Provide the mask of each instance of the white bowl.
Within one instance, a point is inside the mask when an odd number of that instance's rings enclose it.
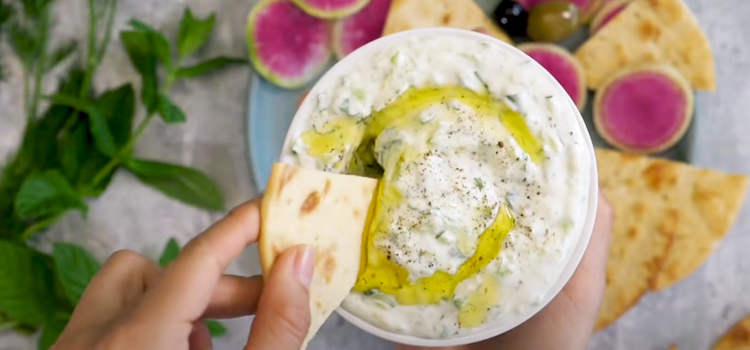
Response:
[[[541,303],[525,312],[486,323],[475,333],[444,339],[428,339],[385,330],[360,318],[341,307],[336,310],[342,317],[361,329],[379,337],[401,344],[430,347],[440,347],[464,345],[482,341],[502,334],[518,326],[539,312],[558,294],[571,278],[581,260],[590,240],[596,215],[598,200],[598,177],[594,150],[589,133],[577,107],[562,87],[541,65],[532,60],[532,69],[541,70],[569,106],[585,139],[591,166],[588,210],[584,224],[578,240],[573,247],[574,250],[557,280],[550,288]],[[294,158],[289,152],[295,137],[303,131],[306,119],[314,113],[314,98],[320,91],[350,72],[360,63],[387,47],[416,37],[431,36],[458,36],[467,40],[480,41],[506,50],[515,55],[521,55],[528,58],[526,54],[511,45],[485,34],[453,28],[427,28],[401,32],[380,38],[356,50],[334,65],[315,85],[300,106],[292,122],[284,143],[281,159],[282,163],[295,164]]]

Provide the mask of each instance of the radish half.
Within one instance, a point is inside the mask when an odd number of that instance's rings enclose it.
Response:
[[[330,44],[331,28],[327,21],[310,16],[289,0],[262,0],[250,11],[246,32],[249,49],[250,59],[256,71],[269,81],[280,87],[292,89],[304,86],[316,76],[325,67],[331,56]]]
[[[307,13],[315,17],[327,19],[334,19],[347,17],[359,11],[367,5],[370,0],[291,0]]]
[[[562,86],[580,110],[584,108],[587,96],[586,92],[584,71],[582,66],[576,58],[562,47],[554,44],[531,43],[519,45],[518,48],[524,52],[546,69]]]
[[[613,19],[629,5],[633,0],[613,0],[602,6],[601,9],[596,12],[591,21],[590,27],[589,27],[591,35],[595,33],[601,28],[603,27]]]
[[[694,99],[689,83],[681,73],[669,65],[661,64],[651,64],[623,70],[613,76],[599,89],[595,99],[593,111],[595,128],[602,137],[613,146],[624,151],[648,154],[661,152],[675,145],[685,134],[692,118],[694,107]]]
[[[333,27],[333,34],[332,43],[334,52],[339,60],[358,48],[378,38],[382,35],[390,6],[392,0],[372,0],[363,9],[350,17],[337,20]]]

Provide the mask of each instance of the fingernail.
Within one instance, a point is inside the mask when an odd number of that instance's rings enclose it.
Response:
[[[313,247],[306,246],[302,251],[298,250],[297,255],[295,261],[294,271],[296,276],[301,283],[307,287],[310,285],[312,278],[314,269],[314,265],[315,253]]]

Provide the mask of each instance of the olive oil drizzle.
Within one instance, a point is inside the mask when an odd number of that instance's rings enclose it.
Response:
[[[458,285],[463,281],[479,272],[499,255],[503,241],[514,227],[514,219],[508,204],[501,205],[493,222],[480,236],[475,252],[452,274],[439,270],[431,276],[410,281],[408,270],[389,259],[386,251],[374,245],[376,239],[387,232],[393,209],[405,199],[390,180],[397,178],[402,163],[412,157],[407,147],[391,146],[386,157],[379,161],[373,149],[377,137],[388,128],[404,128],[419,122],[419,113],[433,105],[455,101],[473,109],[481,116],[492,117],[496,116],[532,161],[538,163],[544,160],[543,146],[529,129],[522,114],[513,110],[503,102],[495,99],[487,93],[482,94],[457,85],[408,90],[382,110],[374,112],[363,124],[350,117],[338,118],[325,125],[322,132],[310,130],[302,134],[302,140],[308,147],[308,153],[314,157],[323,157],[335,151],[344,151],[357,144],[352,158],[348,162],[349,172],[356,175],[381,178],[369,212],[361,249],[362,253],[358,278],[354,287],[355,291],[365,293],[375,290],[393,296],[401,305],[424,304],[433,304],[452,298]],[[425,125],[420,127],[438,127]],[[335,168],[340,168],[341,162]]]

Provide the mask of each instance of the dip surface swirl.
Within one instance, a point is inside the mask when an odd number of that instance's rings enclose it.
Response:
[[[531,59],[495,45],[464,38],[427,36],[397,43],[358,63],[356,68],[330,85],[316,90],[314,111],[302,128],[291,135],[293,141],[285,153],[293,155],[297,165],[328,171],[381,178],[368,229],[364,234],[363,254],[358,281],[342,307],[383,329],[426,338],[445,338],[472,333],[507,316],[517,314],[540,303],[565,267],[582,230],[588,205],[589,174],[592,166],[576,114],[562,89]]]

